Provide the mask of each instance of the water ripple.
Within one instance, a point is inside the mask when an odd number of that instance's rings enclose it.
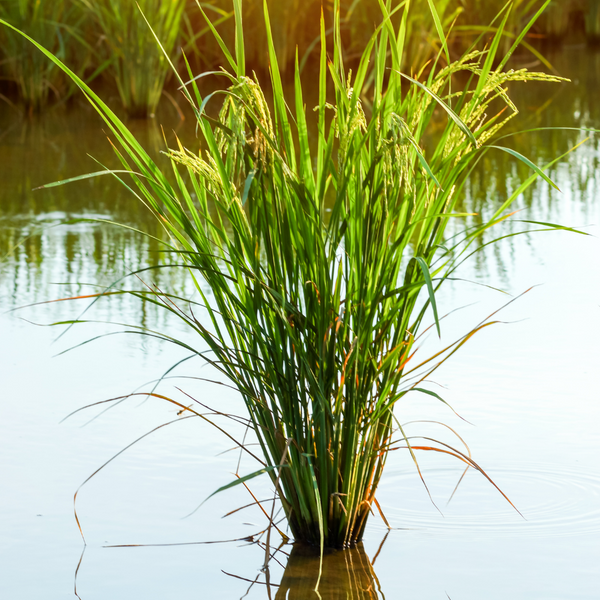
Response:
[[[432,470],[426,474],[426,480],[443,515],[439,514],[423,494],[422,485],[412,472],[392,474],[391,486],[395,490],[393,506],[384,499],[384,510],[394,527],[423,530],[437,534],[479,534],[505,536],[549,537],[600,533],[600,475],[575,470],[557,469],[552,466],[518,466],[490,471],[490,476],[508,496],[522,514],[523,518],[481,477],[474,473],[468,475],[449,505],[443,504],[459,478],[454,471]],[[387,497],[390,485],[386,485],[383,491]]]

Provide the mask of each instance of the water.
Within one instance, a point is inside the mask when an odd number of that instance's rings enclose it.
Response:
[[[475,303],[444,321],[442,344],[452,342],[511,298],[476,284],[484,281],[516,295],[540,283],[498,314],[501,323],[479,333],[435,375],[436,389],[473,426],[459,419],[430,397],[414,395],[397,408],[400,420],[441,420],[461,433],[476,460],[521,512],[522,518],[482,476],[470,470],[448,504],[462,470],[458,461],[439,454],[421,453],[421,466],[435,505],[429,499],[405,450],[392,452],[378,497],[393,530],[389,533],[379,517],[372,517],[363,548],[326,557],[325,580],[346,589],[340,597],[443,599],[596,599],[600,588],[600,418],[598,356],[600,326],[598,142],[592,139],[551,171],[563,194],[552,193],[542,184],[520,201],[522,218],[582,226],[593,237],[558,231],[514,238],[466,265],[460,275],[476,283],[454,283],[440,299],[440,311]],[[82,539],[73,515],[73,494],[96,469],[127,445],[159,425],[177,418],[177,408],[156,399],[132,398],[96,418],[103,406],[82,412],[61,423],[62,418],[81,406],[127,393],[156,378],[185,354],[145,337],[110,335],[65,354],[55,355],[90,338],[120,329],[102,322],[140,322],[183,336],[188,335],[178,322],[122,296],[99,302],[84,316],[94,322],[73,328],[57,341],[60,329],[31,325],[77,318],[85,303],[48,303],[0,316],[3,393],[0,403],[0,598],[72,598],[77,567],[77,593],[83,600],[130,598],[242,598],[266,598],[263,548],[245,541],[207,545],[194,543],[247,537],[264,528],[264,516],[254,507],[222,519],[222,515],[251,501],[244,491],[231,491],[209,500],[192,517],[182,519],[214,490],[232,480],[238,458],[229,441],[205,424],[191,418],[160,429],[122,454],[79,490],[76,508],[88,546],[82,558]],[[52,112],[35,122],[21,121],[5,107],[0,117],[0,255],[25,236],[28,240],[0,264],[0,304],[7,309],[52,298],[93,293],[95,285],[108,285],[130,270],[160,263],[158,248],[134,233],[81,219],[108,218],[158,233],[154,220],[109,177],[31,193],[32,187],[98,169],[85,153],[116,167],[98,118],[83,104]],[[511,91],[522,112],[520,127],[559,125],[600,127],[597,99],[600,55],[573,47],[551,58],[560,73],[575,80],[572,86],[525,85]],[[271,563],[272,598],[312,599],[317,560],[285,545]],[[489,211],[527,172],[493,154],[473,179],[465,205]],[[542,165],[584,137],[579,132],[546,132],[514,140],[520,150]],[[169,380],[159,389],[185,402],[175,385],[221,410],[241,410],[235,392],[189,380]],[[408,425],[413,433],[440,438],[463,449],[450,431],[431,422]],[[158,153],[161,137],[156,124],[132,123],[153,152]],[[168,110],[158,118],[192,144],[191,121],[181,123]],[[155,278],[185,294],[187,283],[175,272],[159,271]],[[210,376],[199,364],[186,363],[177,373]],[[269,498],[269,487],[259,482],[253,488],[259,498]],[[423,354],[440,346],[433,335],[424,343]],[[323,598],[338,598],[324,582]],[[241,473],[251,471],[251,463],[242,463]],[[150,544],[141,548],[104,546]]]

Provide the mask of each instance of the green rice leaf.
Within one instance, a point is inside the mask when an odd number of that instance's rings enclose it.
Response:
[[[204,11],[198,0],[196,0],[199,8],[207,24],[210,29],[212,34],[217,42],[225,57],[227,61],[237,74],[238,66],[235,59],[234,59],[227,46],[209,18]]]
[[[435,294],[428,265],[425,260],[420,256],[416,256],[415,260],[419,266],[423,274],[426,284],[434,316],[437,331],[439,337],[441,337],[441,333],[436,301]]]
[[[520,32],[512,46],[500,62],[497,68],[498,71],[503,69],[514,52],[538,19],[552,1],[553,0],[545,0],[538,10]]]
[[[429,5],[430,11],[434,21],[437,32],[445,54],[446,55],[447,63],[449,64],[451,63],[450,56],[443,27],[438,13],[434,4],[433,0],[427,0]]]
[[[145,177],[142,174],[126,170],[106,170],[95,172],[73,177],[68,179],[58,181],[42,185],[33,189],[36,190],[50,188],[64,185],[73,182],[80,181],[105,175],[125,174],[136,175],[140,177]]]
[[[415,149],[417,157],[421,165],[428,175],[434,182],[438,186],[436,187],[442,188],[442,187],[438,180],[431,169],[424,156],[423,155],[422,151],[413,139],[409,137],[409,142]]]
[[[241,200],[243,205],[245,204],[251,187],[252,183],[257,172],[257,169],[252,169],[249,173],[246,179],[242,196]]]
[[[276,469],[285,468],[289,467],[289,465],[286,464],[282,465],[275,465],[266,467],[244,476],[234,480],[230,483],[219,488],[208,496],[203,503],[215,495],[221,492],[232,488],[236,486],[244,483],[261,475],[272,471]]]
[[[508,153],[512,155],[528,166],[535,171],[537,175],[541,177],[555,189],[560,192],[560,190],[552,180],[536,165],[532,161],[515,150],[507,147],[501,146],[491,145],[487,147],[498,149]]]
[[[244,38],[242,16],[242,0],[233,0],[234,5],[235,23],[235,42],[236,64],[237,65],[236,72],[237,76],[240,77],[245,76],[245,59]]]
[[[525,220],[515,219],[514,221],[544,226],[554,230],[562,230],[583,235],[591,235],[580,230],[558,224],[547,222],[529,220]]]
[[[440,395],[433,391],[422,388],[415,387],[410,391],[415,391],[431,396],[435,398],[447,406],[455,414],[460,418],[465,421],[452,407],[448,402],[443,399]]]

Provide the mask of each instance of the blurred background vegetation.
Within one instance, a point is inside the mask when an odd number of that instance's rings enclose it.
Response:
[[[176,102],[174,90],[169,87],[170,67],[160,52],[134,0],[0,0],[0,17],[30,35],[63,60],[75,71],[96,85],[113,86],[126,112],[135,117],[152,116],[159,102]],[[182,72],[186,71],[185,58],[195,73],[216,69],[224,62],[220,50],[208,29],[202,11],[210,18],[227,43],[232,43],[233,31],[231,0],[137,0],[140,6],[174,64]],[[0,30],[0,100],[23,108],[30,113],[39,112],[49,105],[67,100],[73,90],[61,73],[29,43],[6,27]],[[553,0],[525,41],[533,61],[543,59],[544,48],[572,42],[594,45],[600,42],[600,0]],[[328,22],[332,22],[333,0],[268,0],[280,64],[291,67],[297,47],[304,68],[310,68],[316,49],[321,6]],[[450,50],[457,55],[490,24],[505,2],[501,0],[435,0],[436,7],[442,18],[445,31],[450,31]],[[346,58],[349,62],[360,54],[376,25],[380,11],[377,0],[340,0]],[[415,71],[439,51],[439,40],[426,0],[412,0],[409,20],[410,54],[406,56],[404,69]],[[259,73],[267,69],[267,51],[262,12],[262,0],[245,0],[244,19],[248,64]],[[510,44],[510,35],[520,29],[542,4],[542,0],[514,0],[505,43]]]

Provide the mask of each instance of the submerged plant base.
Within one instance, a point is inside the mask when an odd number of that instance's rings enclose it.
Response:
[[[340,550],[355,547],[362,542],[369,514],[369,509],[363,509],[356,512],[353,526],[349,527],[348,520],[343,512],[342,505],[337,500],[337,495],[333,493],[330,508],[330,515],[324,525],[327,530],[326,536],[328,548]],[[318,548],[322,540],[319,523],[308,523],[300,521],[293,512],[287,520],[294,539],[299,540]],[[334,508],[337,501],[338,507]]]

